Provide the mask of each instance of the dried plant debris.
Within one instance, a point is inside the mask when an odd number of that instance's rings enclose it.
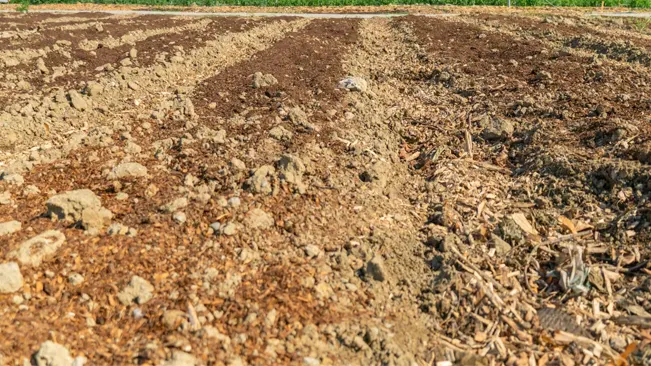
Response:
[[[572,316],[561,310],[556,308],[545,307],[537,310],[537,315],[540,323],[540,327],[547,330],[567,332],[586,337],[589,337],[589,333],[584,329],[578,325],[576,321]]]

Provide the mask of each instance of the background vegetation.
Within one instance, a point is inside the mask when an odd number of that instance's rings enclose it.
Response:
[[[62,3],[86,3],[109,4],[138,4],[154,6],[158,5],[189,6],[193,5],[202,6],[234,5],[249,6],[337,6],[352,5],[356,6],[371,5],[399,5],[418,4],[441,5],[461,5],[465,6],[478,5],[507,6],[509,0],[31,0],[31,4]],[[511,0],[511,4],[515,6],[563,6],[598,7],[602,6],[602,0]],[[651,7],[651,0],[604,0],[605,7],[619,7],[642,8]]]

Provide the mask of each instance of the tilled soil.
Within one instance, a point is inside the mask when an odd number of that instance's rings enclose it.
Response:
[[[419,365],[644,364],[651,352],[648,244],[651,239],[651,160],[648,37],[644,30],[606,20],[546,13],[504,15],[480,8],[450,19],[410,16],[392,19],[202,18],[143,16],[3,14],[0,35],[10,41],[0,47],[0,137],[0,364],[73,365],[90,364],[225,365],[307,364]]]

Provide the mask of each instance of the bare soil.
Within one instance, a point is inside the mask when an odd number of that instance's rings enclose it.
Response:
[[[498,12],[490,8],[457,9],[461,15],[449,19],[413,15],[391,19],[220,18],[83,14],[2,14],[1,36],[10,40],[0,48],[0,278],[0,364],[90,364],[215,365],[307,364],[415,365],[646,364],[650,353],[649,241],[651,237],[651,173],[649,39],[643,28],[582,15],[579,11]],[[15,252],[43,232],[62,241],[43,240],[21,257]],[[401,7],[363,8],[359,11],[403,11]],[[413,13],[449,8],[407,7]],[[62,203],[61,193],[75,198],[75,204]]]

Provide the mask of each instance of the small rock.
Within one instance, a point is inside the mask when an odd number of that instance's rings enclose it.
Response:
[[[186,222],[187,221],[187,217],[185,213],[183,212],[178,211],[173,214],[173,220],[180,224],[182,224]]]
[[[345,89],[350,91],[359,92],[365,92],[368,88],[368,84],[366,80],[360,77],[348,77],[338,82],[338,88]]]
[[[137,304],[141,305],[149,301],[153,296],[154,286],[146,280],[138,276],[134,275],[131,279],[129,283],[122,291],[118,293],[118,298],[121,303],[126,306],[130,305],[132,302],[136,302]]]
[[[269,131],[270,138],[271,137],[280,141],[289,142],[293,138],[293,134],[291,131],[287,130],[281,126],[277,126],[273,128]]]
[[[23,296],[19,295],[14,295],[12,298],[12,302],[16,305],[20,305],[24,303],[24,299]]]
[[[210,227],[213,229],[214,233],[218,233],[220,231],[221,223],[219,222],[214,222],[210,224]]]
[[[237,225],[234,223],[227,223],[222,227],[220,232],[224,235],[231,236],[236,234],[238,229]]]
[[[25,187],[23,191],[23,195],[28,196],[33,196],[42,192],[40,190],[37,186],[33,185],[29,185]],[[1,201],[0,204],[2,204]]]
[[[306,190],[306,187],[302,180],[303,175],[306,170],[305,166],[301,159],[296,156],[288,154],[284,154],[278,162],[278,167],[280,179],[294,186],[300,194],[304,194]]]
[[[332,288],[328,283],[324,282],[320,282],[315,288],[316,295],[318,299],[325,299],[329,298],[334,295],[334,292]]]
[[[48,209],[47,216],[75,223],[80,222],[83,228],[88,230],[95,229],[100,229],[109,223],[112,218],[112,213],[108,209],[101,207],[101,199],[89,189],[81,189],[79,190],[69,191],[52,197],[45,203]]]
[[[304,365],[309,366],[319,366],[321,363],[319,359],[311,357],[304,357],[303,360]]]
[[[224,342],[226,342],[230,343],[230,338],[224,334],[220,333],[218,329],[212,326],[204,326],[203,329],[203,335],[207,338],[211,338]]]
[[[274,220],[272,216],[266,212],[258,208],[255,208],[248,212],[247,217],[243,220],[246,226],[251,229],[266,229],[274,225]]]
[[[17,85],[19,89],[26,90],[32,89],[31,88],[31,84],[28,82],[24,80],[20,80],[16,85]]]
[[[129,197],[128,193],[120,192],[116,194],[116,200],[123,201],[128,199]]]
[[[66,347],[51,341],[47,341],[42,343],[38,351],[34,354],[33,359],[36,366],[71,366],[74,361]]]
[[[239,197],[232,197],[228,199],[227,204],[231,207],[239,207],[241,203],[241,201]]]
[[[6,263],[0,264],[0,293],[12,293],[17,291],[21,289],[23,285],[23,277],[20,271],[18,264],[14,262],[8,262]]]
[[[187,198],[183,197],[174,200],[164,205],[159,208],[162,212],[169,213],[175,212],[188,206],[188,202]]]
[[[89,96],[94,97],[98,96],[103,92],[104,88],[102,84],[95,82],[89,82],[86,87],[85,89],[85,93]]]
[[[313,258],[318,257],[321,252],[320,248],[314,245],[310,244],[308,245],[306,245],[304,249],[305,254],[310,258]]]
[[[134,82],[130,81],[127,84],[128,88],[133,90],[136,91],[140,89],[140,86]]]
[[[198,362],[195,357],[187,353],[179,351],[174,351],[171,359],[167,360],[161,364],[164,366],[194,366],[198,364]]]
[[[367,264],[366,269],[366,274],[372,278],[377,281],[384,282],[387,278],[387,274],[385,269],[384,262],[381,256],[376,254]]]
[[[277,312],[276,310],[272,308],[267,314],[265,317],[264,322],[265,327],[270,328],[274,326],[276,321],[277,316]]]
[[[142,148],[137,144],[132,141],[128,141],[125,146],[124,151],[125,153],[135,155],[139,154],[142,150]]]
[[[188,318],[186,312],[178,310],[168,310],[164,312],[162,319],[163,323],[167,329],[174,330],[178,329],[183,323],[187,322]]]
[[[110,225],[108,229],[107,230],[107,234],[110,235],[125,235],[133,237],[137,235],[137,231],[133,228],[129,228],[128,226],[120,224],[121,223],[115,223],[111,225]]]
[[[84,110],[88,109],[88,104],[84,98],[80,93],[75,90],[70,90],[68,94],[72,107],[80,111],[84,111]]]
[[[56,195],[50,198],[46,203],[48,210],[47,215],[54,218],[75,222],[81,220],[81,217],[84,210],[89,209],[97,209],[101,208],[101,200],[94,192],[88,189],[80,189],[66,192],[62,194]]]
[[[81,285],[84,281],[84,278],[81,274],[77,273],[71,273],[68,277],[68,282],[73,286],[77,286]]]
[[[24,185],[24,178],[22,175],[15,173],[11,174],[0,174],[0,180],[1,180],[11,185],[20,186]]]
[[[42,58],[38,58],[37,61],[37,70],[38,70],[43,74],[49,74],[49,70],[46,66],[44,61]]]
[[[2,223],[0,223],[0,237],[14,233],[21,230],[22,226],[22,224],[18,221],[13,220],[15,221],[10,221]]]
[[[0,205],[9,205],[13,203],[10,192],[6,191],[2,193],[0,193]]]
[[[543,70],[539,70],[535,72],[536,80],[541,81],[550,81],[552,80],[552,76],[551,73],[548,72]]]
[[[159,189],[156,185],[152,184],[150,184],[145,190],[145,196],[149,198],[153,197],[158,193]]]
[[[298,126],[300,126],[308,130],[316,130],[316,127],[309,122],[307,115],[300,107],[295,107],[288,110],[288,117],[291,122]]]
[[[8,253],[8,258],[16,258],[21,264],[36,267],[40,265],[44,259],[50,258],[59,249],[66,239],[63,233],[55,230],[48,230],[20,244],[18,248]]]
[[[137,50],[135,48],[131,48],[129,52],[129,57],[133,59],[137,58]]]
[[[209,104],[208,107],[208,108],[213,109],[215,109],[217,107],[217,103],[215,102],[213,102]]]
[[[187,174],[184,179],[184,186],[189,187],[193,187],[199,182],[199,178],[196,177],[191,174]]]
[[[270,194],[273,189],[268,179],[275,174],[275,168],[269,165],[264,165],[255,170],[252,176],[248,179],[247,184],[250,191],[254,193],[265,194]]]
[[[113,217],[113,215],[111,211],[103,207],[98,208],[92,208],[86,209],[82,212],[81,221],[81,226],[90,232],[98,231],[108,225],[109,225]]]
[[[246,166],[244,162],[239,159],[235,158],[232,158],[229,164],[235,171],[242,171],[246,170]]]
[[[147,168],[142,165],[138,163],[132,162],[127,162],[118,165],[110,172],[108,178],[111,179],[115,179],[145,177],[147,176]]]
[[[252,86],[255,89],[263,87],[266,87],[274,85],[278,83],[277,79],[272,75],[270,74],[263,74],[260,72],[256,72],[255,74],[254,72]]]
[[[514,132],[514,128],[512,123],[505,119],[499,118],[491,118],[488,124],[484,129],[481,134],[484,139],[491,141],[496,141],[508,139]]]

